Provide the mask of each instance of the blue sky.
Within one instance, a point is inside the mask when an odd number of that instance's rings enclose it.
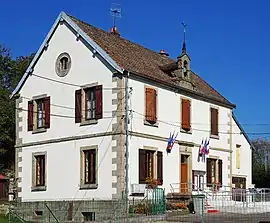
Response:
[[[0,42],[12,50],[14,56],[27,55],[36,51],[39,47],[60,11],[63,11],[100,28],[107,30],[112,26],[113,21],[109,10],[112,3],[120,3],[123,11],[121,19],[117,22],[121,36],[156,51],[163,49],[169,52],[170,56],[175,58],[180,54],[183,34],[181,24],[183,20],[188,24],[187,37],[187,48],[192,61],[192,69],[229,100],[237,105],[235,112],[247,133],[270,132],[270,125],[257,125],[270,123],[270,103],[268,97],[270,76],[269,72],[270,30],[267,24],[270,19],[269,9],[270,1],[264,0],[257,1],[235,0],[218,1],[214,0],[195,1],[171,0],[166,1],[158,0],[139,0],[133,1],[115,0],[111,1],[107,0],[98,1],[84,0],[79,1],[63,0],[48,0],[42,3],[34,0],[18,1],[2,1],[1,6],[0,23]],[[264,138],[267,135],[259,135]]]

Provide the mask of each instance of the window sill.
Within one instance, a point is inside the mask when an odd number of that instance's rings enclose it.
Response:
[[[158,125],[158,122],[154,123],[149,122],[145,120],[144,121],[144,125],[148,126],[157,127],[158,127],[159,123]]]
[[[80,126],[93,125],[98,123],[98,120],[84,120],[86,121],[82,121],[80,124]]]
[[[217,135],[210,135],[210,138],[219,140],[219,136]]]
[[[79,189],[81,190],[96,189],[98,188],[98,184],[81,184]]]
[[[44,128],[38,128],[33,130],[32,133],[33,134],[43,133],[47,131],[47,129],[43,127]]]
[[[190,129],[191,130],[186,130],[181,128],[180,131],[181,133],[192,134],[192,130]]]
[[[31,192],[45,191],[46,191],[47,187],[48,186],[32,186],[31,188]]]

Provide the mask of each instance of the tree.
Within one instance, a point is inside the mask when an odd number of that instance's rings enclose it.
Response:
[[[252,141],[254,148],[252,155],[252,170],[253,182],[256,186],[257,187],[269,187],[270,175],[269,157],[270,153],[270,140],[265,140],[257,139]]]
[[[11,167],[14,163],[14,159],[15,131],[15,100],[8,98],[25,72],[29,64],[33,57],[33,54],[27,57],[19,57],[14,60],[11,55],[11,51],[2,45],[0,43],[0,162],[2,165],[2,169],[6,169]]]

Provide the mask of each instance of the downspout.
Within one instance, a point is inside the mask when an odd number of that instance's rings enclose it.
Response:
[[[129,97],[128,80],[129,76],[129,72],[127,72],[125,79],[125,126],[126,144],[126,152],[125,150],[126,158],[126,165],[125,163],[126,171],[125,181],[126,183],[126,212],[128,215],[129,208],[129,204],[128,200],[129,196],[129,177],[128,179],[129,171],[129,131],[128,127],[129,119],[129,102],[128,104]]]
[[[229,117],[230,119],[229,124],[230,122],[229,139],[230,155],[230,189],[232,192],[232,164],[233,166],[232,161],[233,145],[232,132],[232,123],[233,119],[232,114],[233,116],[232,110],[230,110],[230,117]]]

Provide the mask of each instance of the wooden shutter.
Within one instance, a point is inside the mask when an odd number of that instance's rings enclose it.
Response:
[[[146,121],[150,122],[151,123],[156,123],[157,119],[157,109],[156,94],[156,90],[151,88],[146,88],[145,97],[146,102],[145,109],[145,115]]]
[[[102,119],[103,115],[103,102],[102,89],[102,85],[98,85],[97,87],[96,85],[96,119]]]
[[[191,103],[190,105],[190,100],[184,99],[182,99],[182,129],[189,131],[191,127],[190,122],[190,107]]]
[[[28,101],[28,131],[32,131],[33,129],[33,110],[34,106],[33,101]]]
[[[140,148],[139,153],[139,183],[141,184],[145,184],[146,176],[146,152],[145,150],[141,150]]]
[[[81,115],[82,117],[81,111],[82,113],[81,108],[82,105],[81,104],[82,97],[81,93],[81,89],[77,90],[75,92],[75,123],[80,123],[81,121]]]
[[[218,135],[218,110],[214,108],[211,108],[211,135],[219,136]]]
[[[218,160],[218,170],[219,178],[219,182],[222,186],[222,175],[223,169],[222,171],[223,164],[222,160]]]
[[[159,151],[157,153],[157,178],[160,186],[161,185],[163,184],[163,153]]]
[[[45,128],[50,128],[50,97],[46,97],[44,100],[44,104],[45,118]]]
[[[207,186],[211,186],[212,182],[212,177],[211,172],[212,174],[211,167],[211,159],[207,158],[207,168],[206,172],[207,170],[206,176],[207,174]]]

